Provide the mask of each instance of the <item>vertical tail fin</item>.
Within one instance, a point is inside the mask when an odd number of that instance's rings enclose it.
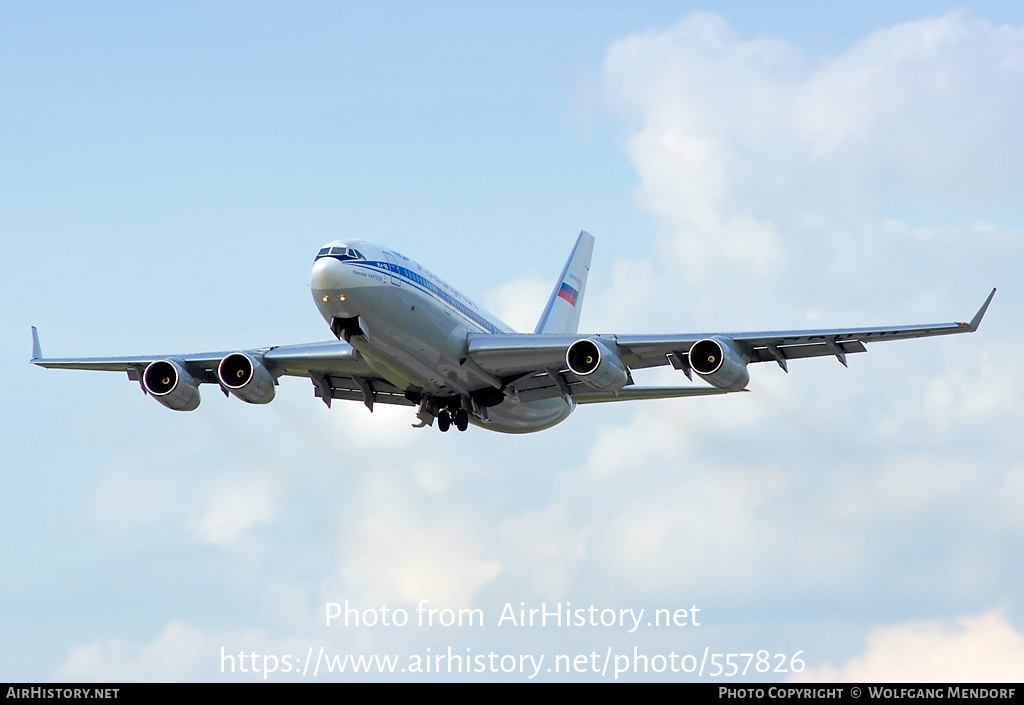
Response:
[[[535,333],[572,334],[577,332],[582,304],[595,240],[588,232],[581,231],[578,238],[538,322]]]

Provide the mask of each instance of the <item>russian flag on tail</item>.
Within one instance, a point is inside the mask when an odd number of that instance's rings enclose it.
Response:
[[[572,305],[575,307],[577,302],[578,292],[563,281],[557,296],[567,301]]]

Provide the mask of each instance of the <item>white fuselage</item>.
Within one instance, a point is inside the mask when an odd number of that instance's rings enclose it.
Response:
[[[375,372],[399,389],[414,391],[438,399],[460,397],[472,413],[471,395],[480,390],[494,390],[501,382],[466,361],[467,334],[512,334],[509,327],[417,263],[393,250],[365,241],[332,242],[320,250],[312,270],[310,287],[317,307],[329,325],[341,318],[360,331],[346,338]],[[521,433],[542,430],[563,421],[574,409],[571,401],[563,397],[523,403],[507,395],[501,403],[469,416],[471,422],[500,432]]]

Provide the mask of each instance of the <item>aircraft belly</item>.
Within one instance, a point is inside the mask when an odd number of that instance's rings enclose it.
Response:
[[[471,416],[471,422],[489,430],[512,434],[530,433],[547,429],[566,419],[572,412],[573,406],[560,397],[529,402],[521,402],[508,398],[501,404],[487,409],[489,422],[485,423]]]

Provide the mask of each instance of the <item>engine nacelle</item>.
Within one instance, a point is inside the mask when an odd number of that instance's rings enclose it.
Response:
[[[180,363],[173,360],[157,360],[148,365],[143,374],[143,382],[146,389],[158,402],[173,410],[182,411],[191,411],[198,407],[201,401],[198,386],[194,379]]]
[[[588,386],[601,391],[618,391],[626,385],[629,379],[628,369],[611,350],[599,341],[588,339],[581,339],[572,344],[567,350],[566,361],[569,370]]]
[[[259,360],[243,352],[237,352],[228,355],[221,362],[218,368],[218,376],[224,387],[238,398],[249,403],[258,404],[269,403],[275,397],[275,388],[273,375],[269,371]]]
[[[733,340],[726,338],[707,338],[699,341],[692,346],[689,351],[690,366],[706,381],[718,388],[730,391],[738,391],[744,389],[749,381],[749,373],[746,368],[747,362]]]

